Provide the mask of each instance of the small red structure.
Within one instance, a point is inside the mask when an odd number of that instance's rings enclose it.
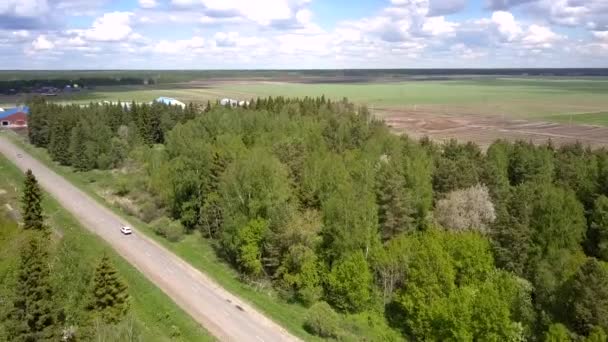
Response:
[[[0,127],[5,128],[22,128],[27,127],[28,120],[29,108],[24,106],[25,107],[18,107],[4,110],[0,112]]]

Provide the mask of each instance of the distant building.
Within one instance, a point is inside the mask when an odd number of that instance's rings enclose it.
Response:
[[[233,99],[225,98],[220,100],[220,104],[223,106],[225,106],[229,105],[233,107],[237,107],[238,106],[242,107],[247,106],[249,105],[249,101],[241,101]]]
[[[29,108],[26,106],[19,106],[21,107],[9,108],[0,111],[0,126],[3,128],[22,128],[27,127],[27,123],[29,112]]]
[[[156,99],[155,102],[162,103],[168,105],[178,106],[182,108],[184,108],[187,106],[184,103],[175,99],[166,97],[160,97]]]
[[[39,94],[42,96],[57,96],[60,91],[61,90],[55,87],[45,86],[46,87],[41,87],[35,90],[34,92]]]

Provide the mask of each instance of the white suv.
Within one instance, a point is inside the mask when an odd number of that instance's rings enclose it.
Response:
[[[128,235],[132,234],[132,231],[130,227],[126,226],[122,226],[120,229],[120,230],[124,235]]]

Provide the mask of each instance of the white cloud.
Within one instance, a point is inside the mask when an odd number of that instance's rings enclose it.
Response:
[[[429,15],[436,16],[456,13],[462,10],[466,7],[467,0],[429,0]]]
[[[312,12],[308,9],[300,9],[296,14],[296,18],[299,23],[306,24],[310,24],[312,21]]]
[[[489,52],[485,51],[477,51],[472,49],[461,43],[459,43],[452,46],[450,50],[453,54],[455,58],[470,60],[476,60],[487,56]]]
[[[491,19],[493,23],[497,25],[497,28],[501,35],[510,41],[514,40],[520,36],[523,32],[523,31],[520,25],[515,19],[513,15],[509,12],[503,11],[495,11],[492,15]]]
[[[173,40],[175,41],[162,40],[154,45],[152,48],[153,52],[164,54],[186,54],[199,51],[205,47],[205,39],[199,36],[195,36],[190,39],[182,40]]]
[[[533,24],[528,29],[526,35],[522,40],[523,43],[529,45],[533,45],[545,48],[550,48],[554,42],[561,40],[562,38],[561,36],[553,32],[550,28]]]
[[[45,14],[49,10],[49,6],[47,0],[2,0],[0,3],[0,15],[23,17],[36,17]]]
[[[12,33],[14,37],[19,38],[28,38],[30,35],[29,31],[25,30],[19,30],[17,31],[13,31]]]
[[[504,10],[526,3],[538,1],[536,0],[487,0],[487,5],[490,9],[495,10]]]
[[[243,19],[239,17],[228,17],[224,18],[220,17],[219,18],[207,16],[208,15],[203,15],[203,16],[199,18],[199,23],[203,25],[207,25],[214,26],[212,25],[231,24],[235,24],[240,23],[244,20]]]
[[[158,6],[158,3],[155,1],[157,0],[139,0],[139,6],[143,8],[148,9],[154,8]]]
[[[227,33],[223,32],[217,32],[214,36],[215,45],[221,47],[234,47],[238,44],[239,34],[235,32],[231,32]]]
[[[133,13],[129,12],[112,12],[110,13],[106,13],[101,17],[97,18],[93,23],[90,29],[82,31],[82,34],[85,39],[93,41],[110,42],[121,41],[127,39],[132,32],[132,28],[130,27],[130,23]]]
[[[99,13],[100,4],[110,4],[111,0],[0,0],[0,47],[16,51],[11,59],[0,56],[0,65],[45,65],[36,63],[67,52],[79,57],[65,63],[96,60],[98,64],[77,64],[69,67],[176,67],[339,67],[435,67],[454,62],[453,66],[530,66],[567,65],[602,66],[606,63],[597,56],[608,56],[608,0],[483,0],[495,12],[485,12],[485,18],[457,19],[446,14],[460,11],[470,0],[391,0],[368,16],[321,26],[315,22],[319,13],[314,13],[309,0],[164,0],[137,0],[128,12]],[[68,16],[73,16],[67,9],[75,8],[93,18],[90,28],[74,29]],[[588,35],[569,30],[572,25],[589,31]],[[592,59],[596,64],[575,64],[583,58]],[[64,29],[50,25],[54,21],[67,23]],[[24,51],[31,50],[26,58],[14,58]],[[42,19],[28,17],[39,11]],[[518,5],[516,13],[507,10]],[[557,30],[555,25],[568,25]]]
[[[594,32],[593,33],[594,37],[595,37],[598,39],[603,40],[607,42],[608,42],[608,31],[596,31]]]
[[[42,50],[48,50],[52,49],[56,46],[53,42],[49,41],[45,35],[39,35],[32,43],[32,48],[37,51]]]
[[[453,33],[458,26],[458,24],[456,23],[446,21],[444,16],[437,17],[432,17],[427,19],[424,23],[421,30],[434,36],[446,34]]]

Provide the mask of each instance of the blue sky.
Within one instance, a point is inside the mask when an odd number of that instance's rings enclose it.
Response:
[[[608,0],[285,0],[133,0],[123,1],[101,0],[0,0],[0,69],[169,69],[368,68],[461,68],[484,67],[608,67]]]

